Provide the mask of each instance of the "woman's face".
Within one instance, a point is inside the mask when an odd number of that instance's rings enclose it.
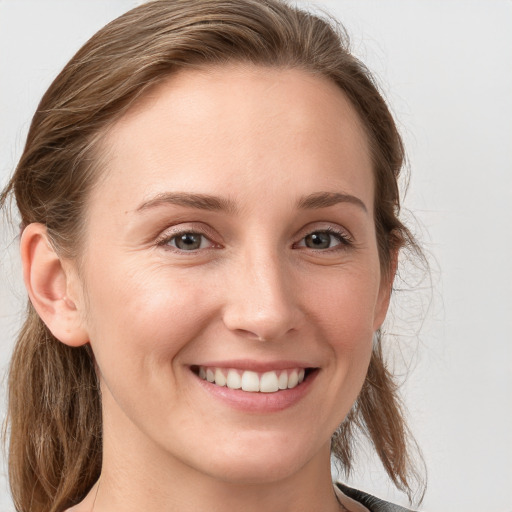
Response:
[[[180,72],[153,90],[104,137],[108,167],[90,198],[82,273],[82,316],[97,363],[103,397],[106,458],[129,451],[133,461],[154,465],[162,461],[229,481],[261,482],[290,475],[316,460],[328,460],[331,434],[348,413],[362,386],[370,358],[373,332],[380,326],[386,311],[390,287],[381,276],[374,225],[372,168],[367,139],[353,106],[333,83],[304,71],[244,66]]]

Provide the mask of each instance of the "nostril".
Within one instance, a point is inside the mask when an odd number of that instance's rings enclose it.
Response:
[[[279,302],[271,297],[267,300],[257,300],[257,297],[240,297],[239,300],[233,300],[228,303],[223,310],[223,322],[227,329],[241,337],[251,341],[269,342],[280,339],[299,328],[304,321],[303,312],[288,298],[284,298]],[[245,294],[250,293],[246,289]]]
[[[265,337],[260,334],[253,332],[249,330],[241,329],[236,329],[235,332],[240,335],[247,338],[252,339],[259,341],[268,341]]]

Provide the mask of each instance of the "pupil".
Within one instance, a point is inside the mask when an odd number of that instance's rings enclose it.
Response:
[[[329,248],[330,244],[330,234],[323,232],[317,232],[306,236],[305,242],[308,247],[317,249],[322,248]]]
[[[199,248],[201,243],[201,235],[190,233],[185,233],[185,234],[178,236],[176,240],[176,245],[179,249],[190,250],[194,250]]]

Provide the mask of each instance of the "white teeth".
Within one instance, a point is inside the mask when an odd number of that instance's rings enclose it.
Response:
[[[261,392],[268,393],[275,392],[279,390],[278,378],[276,372],[271,371],[264,373],[261,377],[259,387]]]
[[[260,386],[258,374],[256,372],[248,371],[244,371],[242,375],[242,391],[257,392],[260,390]]]
[[[236,370],[232,369],[231,368],[228,372],[227,377],[227,381],[226,383],[228,388],[233,389],[239,389],[242,387],[242,383],[240,374]]]
[[[280,390],[287,389],[288,387],[288,374],[286,371],[282,371],[279,377],[278,382],[278,386]]]
[[[215,384],[217,384],[219,386],[225,386],[226,384],[226,378],[223,373],[218,367],[215,371]]]
[[[288,388],[290,389],[296,387],[298,384],[298,374],[297,370],[293,369],[289,374],[288,379]]]
[[[231,389],[241,389],[248,392],[253,392],[272,393],[280,390],[291,389],[303,382],[305,377],[305,369],[301,368],[282,370],[278,372],[274,371],[259,373],[252,371],[244,371],[232,368],[226,369],[200,366],[198,369],[198,376],[202,379],[221,387],[226,386]]]

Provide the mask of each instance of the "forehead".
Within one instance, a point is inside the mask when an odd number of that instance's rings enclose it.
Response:
[[[269,194],[284,187],[290,195],[300,196],[317,190],[338,189],[361,196],[371,211],[373,191],[372,165],[368,142],[361,120],[341,89],[330,80],[299,69],[284,69],[242,65],[180,71],[149,91],[107,133],[102,145],[107,155],[106,180],[111,191],[115,187],[116,195],[101,200],[125,201],[127,209],[135,206],[133,202],[166,190],[185,190],[194,192],[237,195],[244,202],[244,195]]]

